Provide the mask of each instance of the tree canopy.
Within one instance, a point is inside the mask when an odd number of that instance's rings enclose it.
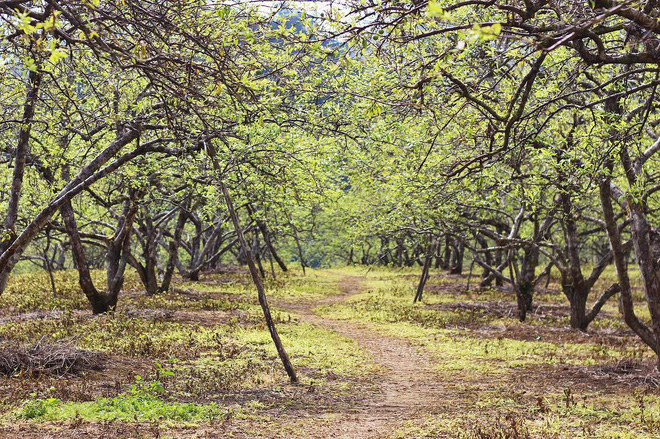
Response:
[[[136,270],[148,296],[168,291],[174,275],[197,281],[200,273],[230,261],[248,265],[270,332],[292,381],[297,379],[271,318],[262,279],[298,265],[302,268],[345,264],[419,266],[423,270],[414,300],[422,300],[429,269],[442,268],[456,274],[478,271],[473,286],[506,286],[516,300],[519,320],[525,320],[539,288],[556,273],[570,310],[570,327],[585,332],[607,301],[617,296],[623,321],[660,356],[660,181],[657,89],[660,82],[660,5],[655,1],[442,0],[424,1],[374,0],[348,1],[315,10],[298,2],[116,1],[0,0],[0,121],[3,230],[0,246],[0,294],[17,267],[33,262],[50,272],[75,267],[81,289],[94,313],[111,312],[118,304],[127,270]],[[630,276],[640,276],[648,318],[642,317],[634,302]],[[596,282],[613,265],[616,279],[603,289]],[[91,273],[105,268],[104,283]]]

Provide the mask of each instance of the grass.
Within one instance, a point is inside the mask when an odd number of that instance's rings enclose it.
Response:
[[[274,401],[286,399],[282,389],[288,382],[263,320],[253,287],[244,273],[205,275],[200,282],[177,281],[172,292],[150,297],[140,292],[134,272],[129,274],[117,311],[106,316],[92,316],[76,285],[77,279],[71,272],[57,273],[58,297],[53,297],[40,273],[23,274],[12,279],[11,287],[0,299],[0,338],[27,345],[37,340],[70,343],[76,347],[110,355],[110,369],[104,373],[90,372],[77,377],[43,377],[38,380],[0,378],[0,391],[6,389],[7,396],[0,398],[1,421],[27,420],[31,422],[100,421],[141,422],[160,420],[172,423],[207,422],[243,413],[259,414],[268,410]],[[331,331],[300,322],[297,316],[274,308],[273,312],[280,334],[304,386],[313,386],[316,391],[345,394],[344,381],[371,373],[369,359],[354,342]],[[338,273],[320,272],[303,277],[296,273],[283,274],[268,283],[269,296],[274,300],[314,300],[337,292]],[[157,382],[161,390],[135,393],[134,374],[143,375],[142,382]],[[254,397],[233,397],[254,391]],[[27,287],[34,293],[22,294]]]
[[[425,420],[407,423],[393,433],[392,437],[537,438],[593,437],[622,438],[653,438],[660,432],[660,395],[641,384],[614,384],[617,374],[605,377],[607,384],[598,384],[596,377],[599,371],[622,362],[653,364],[652,352],[628,332],[619,335],[623,328],[614,303],[608,304],[603,315],[592,327],[590,334],[585,335],[569,330],[564,297],[558,292],[536,296],[551,313],[534,315],[524,324],[503,312],[503,303],[514,309],[512,294],[500,289],[465,290],[465,278],[432,277],[422,304],[412,304],[417,279],[405,271],[377,270],[371,272],[363,282],[363,292],[338,305],[318,307],[317,312],[336,319],[360,321],[385,335],[406,338],[433,355],[435,368],[446,386],[461,396],[460,406],[470,407],[451,415],[428,416]]]
[[[498,438],[653,438],[660,430],[660,394],[644,384],[643,368],[652,363],[652,352],[635,339],[620,320],[615,302],[608,303],[586,335],[567,329],[566,301],[553,281],[549,290],[535,297],[541,305],[524,324],[515,319],[513,297],[506,289],[465,289],[466,278],[432,275],[422,303],[412,304],[419,270],[366,269],[349,267],[326,270],[309,270],[306,277],[295,271],[268,280],[268,293],[281,337],[302,380],[302,386],[289,386],[261,315],[254,291],[245,273],[208,274],[198,282],[176,281],[172,292],[150,297],[143,294],[134,273],[130,273],[116,313],[105,316],[92,316],[71,272],[57,273],[58,297],[53,297],[41,273],[29,273],[12,278],[9,290],[0,298],[0,337],[10,342],[28,344],[38,340],[70,343],[77,348],[103,353],[110,358],[106,370],[61,377],[55,376],[0,378],[0,429],[14,425],[49,425],[56,430],[70,425],[141,424],[159,423],[172,431],[186,425],[210,426],[217,421],[238,423],[246,436],[274,435],[294,437],[310,434],[314,418],[326,426],[356,403],[353,389],[378,384],[374,380],[381,372],[356,341],[301,320],[294,312],[283,310],[290,304],[315,303],[342,292],[345,279],[361,278],[361,292],[341,302],[316,307],[318,315],[362,324],[389,337],[405,338],[432,358],[435,375],[448,394],[440,412],[405,421],[390,433],[393,438],[423,437]],[[617,366],[626,363],[643,372],[620,372]],[[608,283],[607,272],[599,289]]]
[[[202,404],[170,402],[153,395],[146,396],[122,395],[112,398],[102,398],[94,401],[84,402],[63,402],[55,398],[30,400],[25,402],[23,406],[15,413],[16,419],[24,419],[46,421],[80,420],[85,421],[122,421],[133,422],[156,421],[168,423],[208,422],[227,418],[232,411],[215,403]]]
[[[306,276],[300,276],[299,273],[287,273],[279,277],[277,281],[270,281],[267,294],[275,300],[280,300],[286,302],[298,302],[305,301],[309,302],[321,299],[339,293],[338,283],[345,277],[346,270],[337,269],[325,270],[313,270],[309,269]]]
[[[393,434],[391,438],[431,438],[444,437],[471,438],[607,438],[632,439],[637,438],[647,439],[655,438],[660,430],[660,411],[658,407],[660,397],[656,395],[647,395],[640,397],[638,393],[629,399],[608,397],[597,395],[572,395],[567,390],[557,395],[532,399],[527,399],[513,396],[497,398],[491,394],[481,396],[477,408],[480,413],[467,413],[460,417],[430,416],[420,422],[407,422]]]

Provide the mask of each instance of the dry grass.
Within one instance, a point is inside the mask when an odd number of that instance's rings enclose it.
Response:
[[[8,342],[0,344],[0,374],[10,377],[22,374],[33,376],[45,374],[58,376],[71,375],[77,375],[87,371],[101,369],[106,359],[105,355],[76,348],[72,345],[67,343],[47,343],[42,340],[29,346]]]

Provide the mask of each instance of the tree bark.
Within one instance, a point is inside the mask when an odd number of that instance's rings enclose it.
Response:
[[[182,235],[187,219],[187,215],[184,209],[181,208],[175,228],[174,235],[168,246],[168,254],[169,256],[160,290],[162,292],[167,292],[169,290],[178,258],[178,253]]]
[[[71,250],[75,265],[78,272],[79,282],[81,289],[87,298],[92,308],[94,314],[104,313],[109,311],[109,304],[106,297],[97,290],[92,280],[91,275],[84,248],[81,241],[79,231],[75,219],[75,215],[70,201],[66,201],[60,209],[61,215],[68,233],[71,244]]]
[[[462,274],[463,270],[464,250],[464,245],[461,239],[454,245],[452,245],[452,261],[451,265],[450,274]]]
[[[599,182],[599,192],[602,209],[611,250],[612,249],[614,265],[616,270],[620,288],[620,308],[626,323],[658,356],[658,360],[660,363],[660,347],[654,332],[643,323],[635,314],[631,291],[631,287],[625,255],[619,231],[617,226],[611,199],[610,178],[601,178]],[[612,167],[611,163],[606,163],[606,167],[611,171]]]
[[[248,268],[258,293],[258,299],[264,315],[264,317],[272,339],[275,345],[280,359],[289,378],[292,383],[298,382],[297,375],[282,343],[271,315],[262,278],[260,276],[248,244],[243,233],[237,213],[234,208],[232,200],[227,187],[221,179],[218,182],[226,204],[238,239],[247,261]],[[220,173],[222,169],[217,159],[215,149],[211,142],[209,143],[207,151],[211,157],[215,170]]]
[[[423,300],[422,299],[424,288],[429,276],[429,272],[431,264],[435,251],[436,246],[435,242],[430,242],[427,247],[424,262],[422,273],[420,279],[416,293],[414,298],[413,303]]]
[[[287,272],[288,270],[287,266],[277,253],[272,242],[268,228],[265,222],[255,216],[255,220],[258,227],[263,237],[267,247],[270,254],[275,260],[280,268],[283,272]],[[250,208],[251,213],[254,215],[254,211]]]
[[[307,265],[305,261],[303,251],[299,238],[297,229],[294,227],[293,229],[294,233],[294,237],[302,270],[303,270],[303,275],[306,275],[306,269]],[[353,249],[351,246],[349,261],[349,265],[353,265]]]
[[[0,255],[0,294],[4,291],[9,274],[28,245],[41,229],[61,206],[90,185],[109,174],[113,172],[136,156],[140,152],[136,151],[124,155],[103,169],[98,169],[123,147],[137,138],[138,131],[130,128],[123,131],[118,138],[79,172],[58,194],[45,208],[41,210],[22,232],[11,243]]]
[[[10,243],[13,239],[15,235],[15,226],[18,216],[20,198],[21,198],[25,167],[29,150],[30,137],[33,119],[42,76],[40,72],[34,71],[30,71],[28,77],[28,90],[23,108],[22,122],[20,127],[14,160],[14,166],[6,217],[3,224],[5,231],[9,236],[2,237],[3,244],[1,248],[3,252],[9,246],[4,243]]]

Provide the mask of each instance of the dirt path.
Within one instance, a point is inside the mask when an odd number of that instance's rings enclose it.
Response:
[[[372,394],[365,395],[364,402],[351,413],[340,413],[338,418],[327,432],[327,437],[340,438],[388,438],[398,425],[407,420],[421,418],[439,411],[443,392],[438,380],[434,379],[435,374],[432,370],[431,361],[425,353],[420,351],[403,338],[384,336],[360,324],[349,321],[340,321],[319,316],[312,311],[315,307],[340,303],[361,291],[361,277],[347,277],[340,284],[342,293],[311,303],[289,304],[279,304],[285,309],[300,316],[301,320],[336,332],[357,342],[383,371],[378,377],[378,384]]]
[[[358,322],[347,320],[336,320],[315,314],[313,309],[319,306],[338,304],[361,292],[363,277],[352,276],[343,278],[340,284],[341,293],[317,301],[297,303],[276,303],[277,307],[295,314],[301,321],[329,330],[356,341],[378,367],[378,372],[365,379],[356,378],[353,382],[341,383],[355,386],[356,398],[337,398],[321,409],[312,402],[289,412],[286,405],[275,408],[284,416],[265,421],[257,419],[236,419],[194,427],[163,427],[162,431],[156,423],[97,422],[76,424],[47,423],[42,425],[25,423],[18,423],[0,432],[0,438],[76,438],[83,437],[94,438],[123,437],[127,438],[160,437],[201,438],[233,437],[240,438],[295,438],[299,439],[352,438],[369,439],[388,438],[407,420],[421,421],[427,416],[436,413],[445,413],[459,400],[459,395],[443,386],[433,370],[431,359],[405,339],[381,334]],[[217,312],[208,313],[202,312],[201,318],[208,323],[222,324]],[[184,321],[200,320],[200,314],[182,311],[177,315]],[[308,392],[300,386],[292,386],[294,392]],[[270,431],[270,422],[282,423]],[[147,308],[146,313],[155,311]]]

